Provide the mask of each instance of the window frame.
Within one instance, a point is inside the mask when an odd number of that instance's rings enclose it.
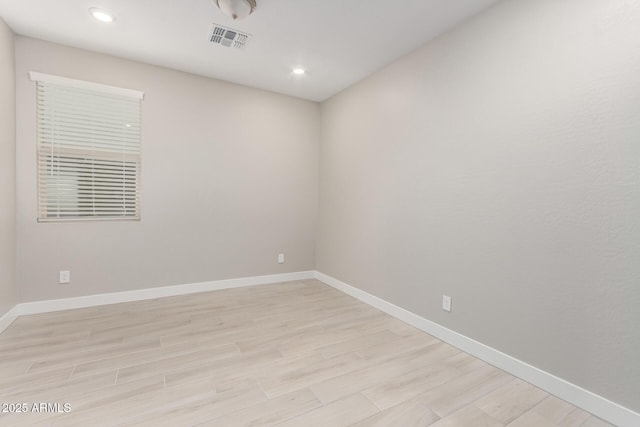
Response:
[[[83,140],[69,144],[51,145],[58,151],[47,160],[47,153],[42,154],[43,138],[40,128],[45,125],[41,118],[41,104],[36,104],[36,133],[37,222],[110,221],[141,221],[141,190],[142,136],[141,125],[143,92],[63,77],[50,75],[32,71],[29,74],[32,81],[36,82],[36,97],[46,93],[47,85],[52,85],[71,90],[78,89],[93,96],[108,95],[129,98],[128,102],[136,100],[138,110],[135,114],[137,135],[132,146],[136,148],[131,152],[123,145],[120,151],[113,149],[112,135],[108,134],[106,141],[107,148],[97,148],[93,142],[90,146]],[[72,209],[75,200],[75,211],[65,215],[61,211],[60,205],[50,213],[43,198],[49,194],[41,187],[48,180],[41,174],[49,169],[49,161],[53,164],[57,161],[56,167],[58,172],[66,168],[69,175],[76,175],[77,187],[84,178],[85,184],[82,190],[87,192],[85,196],[80,195],[80,189],[68,200]],[[111,188],[120,178],[112,179],[110,169],[121,171],[118,166],[122,166],[122,177],[123,190],[122,194],[123,214],[100,215],[98,206],[101,198],[106,210],[115,207],[117,203],[109,203],[110,196],[119,194]],[[108,185],[103,194],[95,193],[96,181]],[[128,184],[125,175],[132,176],[133,191],[123,189]],[[133,206],[133,214],[128,214],[128,206]],[[60,195],[60,190],[49,195],[55,197]],[[94,174],[96,169],[102,175],[97,178]],[[133,195],[133,203],[129,204],[130,196]],[[90,204],[82,204],[82,198]],[[100,177],[108,181],[99,181]],[[59,183],[54,180],[54,185]]]

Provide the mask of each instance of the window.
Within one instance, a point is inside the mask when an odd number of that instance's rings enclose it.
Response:
[[[140,92],[31,72],[31,79],[36,81],[37,91],[37,151],[38,173],[38,221],[48,221],[96,219],[140,219],[140,110],[143,94]]]

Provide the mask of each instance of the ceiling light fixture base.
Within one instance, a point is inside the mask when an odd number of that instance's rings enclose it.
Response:
[[[244,18],[252,13],[256,9],[257,5],[256,0],[213,0],[216,4],[221,10],[224,13],[229,16],[234,20],[239,20]]]

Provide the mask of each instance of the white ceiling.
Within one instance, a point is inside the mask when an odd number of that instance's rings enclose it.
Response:
[[[324,100],[432,39],[441,33],[499,0],[257,0],[258,6],[255,12],[243,20],[235,22],[220,11],[211,0],[0,0],[0,14],[15,33],[100,52],[317,101]],[[236,50],[209,43],[208,38],[212,22],[253,34],[253,38],[245,50]],[[89,15],[88,10],[92,6],[110,10],[118,17],[114,24],[99,23]],[[305,67],[309,71],[304,77],[293,77],[291,69],[298,66]]]

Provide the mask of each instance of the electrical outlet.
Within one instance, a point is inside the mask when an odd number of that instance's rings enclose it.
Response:
[[[60,271],[59,274],[59,283],[62,284],[66,284],[70,283],[70,271]]]
[[[279,264],[283,264],[285,261],[285,255],[282,253],[278,255],[278,262]]]
[[[450,296],[444,295],[443,294],[442,303],[442,308],[444,311],[451,312],[452,299]]]

